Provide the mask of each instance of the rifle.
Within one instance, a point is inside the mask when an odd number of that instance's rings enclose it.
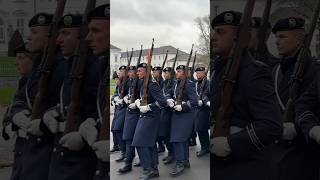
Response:
[[[130,99],[130,103],[134,103],[136,99],[135,100],[136,94],[136,88],[138,80],[138,77],[135,77],[134,76],[133,81],[131,85],[130,92],[131,90],[130,95],[131,93]],[[143,45],[141,45],[141,49],[140,51],[138,60],[136,66],[135,74],[137,74],[137,68],[140,63],[142,55],[143,49]]]
[[[247,2],[240,23],[232,49],[227,60],[227,66],[224,77],[225,77],[222,91],[223,91],[221,98],[221,104],[218,110],[216,118],[216,124],[215,122],[213,137],[228,137],[230,129],[230,123],[228,118],[231,111],[231,103],[233,92],[234,86],[236,82],[241,58],[244,51],[247,48],[250,36],[249,32],[250,30],[250,25],[251,17],[255,2],[255,0],[247,0]]]
[[[66,2],[66,0],[57,0],[57,8],[56,8],[52,23],[50,24],[47,42],[42,57],[40,66],[41,68],[41,72],[40,70],[41,75],[39,80],[38,83],[38,90],[34,100],[34,105],[33,103],[31,118],[32,120],[41,118],[44,110],[44,98],[47,92],[47,83],[49,79],[51,72],[54,60],[55,53],[56,47],[56,40],[58,36],[58,24],[63,15],[64,10]]]
[[[179,93],[177,97],[175,105],[176,103],[176,105],[180,105],[182,104],[182,100],[183,92],[185,84],[189,70],[189,67],[188,69],[190,62],[193,51],[194,44],[192,44],[192,47],[188,58],[187,63],[185,67],[185,78],[181,79],[181,81],[179,85]]]
[[[267,62],[268,59],[267,52],[268,54],[267,49],[265,42],[267,37],[267,33],[266,30],[268,29],[270,12],[271,10],[272,0],[267,0],[266,3],[263,14],[262,19],[262,21],[257,33],[258,41],[257,46],[255,50],[255,59],[263,62]]]
[[[128,72],[132,58],[133,54],[133,47],[132,50],[130,57],[128,61],[128,64],[127,64],[124,77],[122,78],[121,85],[121,89],[119,98],[122,99],[125,97],[125,90],[127,82],[128,76]]]
[[[77,131],[80,125],[81,120],[80,113],[81,85],[82,87],[83,76],[85,72],[86,61],[89,51],[88,45],[85,39],[88,32],[88,20],[87,18],[90,11],[94,9],[96,4],[96,0],[88,0],[83,18],[82,24],[80,28],[79,37],[79,42],[77,47],[74,53],[73,62],[70,77],[72,82],[71,89],[70,105],[69,105],[66,118],[66,122],[65,129],[64,133],[66,134],[70,132]]]
[[[167,60],[168,54],[168,50],[166,50],[166,55],[163,63],[162,64],[161,68],[160,75],[162,75],[162,71],[163,71],[165,64]]]
[[[152,39],[152,44],[150,54],[150,58],[147,59],[147,67],[146,76],[144,77],[143,84],[143,93],[141,99],[141,106],[146,106],[148,103],[148,96],[147,92],[148,84],[151,73],[151,63],[152,55],[154,47],[154,39]]]
[[[191,73],[191,77],[189,78],[192,78],[195,71],[194,69],[195,67],[196,57],[197,51],[195,51],[195,53],[192,65]]]
[[[172,82],[175,76],[175,70],[174,70],[177,60],[178,56],[179,48],[177,48],[176,54],[172,67],[172,69],[170,73],[172,74],[170,76],[171,80]]]
[[[297,57],[297,61],[296,61],[293,73],[289,82],[289,98],[286,105],[286,109],[284,115],[284,122],[294,122],[295,120],[295,110],[294,105],[295,101],[299,95],[299,90],[300,90],[304,72],[305,66],[311,54],[310,53],[309,47],[311,43],[313,35],[314,32],[316,27],[319,15],[320,9],[320,0],[318,0],[314,12],[310,26],[309,32],[305,35],[305,37],[303,45]]]

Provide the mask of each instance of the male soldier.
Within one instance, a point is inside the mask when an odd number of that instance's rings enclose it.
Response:
[[[273,72],[275,79],[275,89],[279,106],[284,115],[286,106],[289,96],[289,86],[292,79],[293,72],[297,61],[297,57],[303,44],[305,35],[305,31],[304,27],[305,23],[305,19],[294,17],[288,17],[290,18],[281,19],[277,21],[272,30],[276,37],[276,43],[280,57],[280,62],[275,67]],[[311,174],[305,172],[307,164],[310,157],[305,156],[307,147],[304,139],[301,133],[297,133],[301,130],[295,126],[294,122],[283,122],[283,126],[284,126],[282,139],[278,141],[269,148],[274,153],[271,159],[273,167],[277,167],[275,174],[278,179],[303,179]],[[315,69],[312,65],[312,60],[310,56],[306,61],[303,78],[301,80],[301,85],[298,91],[298,97],[306,90],[311,83],[314,77]],[[295,169],[301,169],[298,171]]]
[[[130,66],[129,69],[128,74],[129,80],[128,84],[129,88],[129,92],[127,96],[125,96],[124,100],[128,106],[127,110],[126,110],[124,126],[123,135],[123,139],[126,143],[125,165],[118,170],[119,173],[124,173],[128,172],[132,170],[132,163],[135,156],[135,148],[136,147],[132,146],[132,142],[134,135],[136,126],[140,115],[140,111],[139,110],[136,106],[134,102],[137,98],[138,100],[140,97],[140,91],[139,91],[141,87],[138,86],[138,80],[135,73],[136,71],[136,67],[134,66]],[[134,87],[133,83],[137,83],[135,85],[135,89],[133,89]],[[131,98],[135,99],[131,102]],[[134,97],[132,97],[134,94],[132,93],[135,93]]]
[[[201,146],[201,150],[197,152],[197,156],[200,157],[208,153],[209,153],[209,147],[210,143],[209,138],[209,134],[208,132],[210,124],[210,113],[209,86],[209,82],[207,79],[206,70],[205,72],[205,67],[201,66],[196,68],[195,72],[196,72],[197,81],[196,86],[196,92],[198,96],[198,103],[195,122],[195,128],[198,134],[199,139]]]
[[[183,65],[179,65],[176,69],[176,81],[171,91],[171,96],[174,99],[169,99],[167,100],[170,107],[174,109],[172,114],[171,121],[170,142],[172,143],[174,151],[174,156],[176,160],[176,165],[170,173],[173,176],[178,176],[182,174],[185,168],[190,168],[189,157],[189,141],[192,131],[193,133],[195,115],[194,108],[197,104],[197,97],[195,87],[195,83],[188,79],[185,71],[187,67]],[[180,82],[185,81],[182,93],[180,90]],[[181,103],[177,104],[179,100]],[[179,96],[182,99],[178,99]]]
[[[195,124],[193,127],[193,131],[189,140],[189,146],[196,146],[197,144],[196,139],[197,135],[195,127]],[[194,74],[192,74],[192,69],[193,71],[192,67],[188,67],[188,73],[187,77],[193,82],[194,82],[198,81],[194,78]]]
[[[123,130],[125,119],[126,110],[127,106],[126,102],[124,102],[124,98],[128,93],[128,81],[124,82],[126,78],[125,77],[125,72],[127,68],[125,65],[119,67],[119,76],[120,84],[116,86],[116,91],[113,99],[115,103],[115,112],[111,128],[111,130],[116,137],[118,143],[120,148],[120,155],[116,160],[116,162],[120,162],[124,160],[125,159],[126,149],[125,150],[126,146],[124,139],[123,141]],[[124,97],[120,98],[122,88],[124,88]]]
[[[262,21],[261,17],[252,17],[251,26],[251,30],[250,32],[251,34],[249,43],[248,48],[253,57],[259,58],[260,54],[256,54],[262,52],[263,54],[262,53],[263,58],[261,59],[256,59],[258,60],[265,63],[265,64],[269,65],[271,69],[279,62],[279,59],[275,57],[270,53],[266,44],[266,42],[268,39],[271,33],[271,25],[268,21],[268,25],[266,30],[264,30],[264,33],[266,33],[266,38],[267,39],[263,40],[264,45],[263,50],[264,48],[264,51],[258,50],[258,44],[261,39],[261,37],[259,40],[258,33],[259,29],[261,25]]]
[[[212,148],[211,149],[211,172],[213,179],[218,180],[224,179],[233,180],[243,179],[256,180],[270,179],[267,159],[268,155],[263,151],[265,147],[280,137],[282,133],[281,118],[279,108],[274,106],[276,99],[273,88],[271,73],[267,66],[260,62],[255,62],[248,51],[244,51],[240,61],[239,70],[237,76],[237,80],[234,88],[232,100],[232,112],[227,118],[230,123],[230,135],[226,137],[214,137],[211,141]],[[213,96],[213,112],[215,117],[221,104],[221,96],[223,92],[223,83],[225,79],[225,70],[227,63],[227,59],[234,44],[234,40],[238,30],[241,17],[241,13],[233,11],[227,11],[218,15],[211,21],[211,27],[213,28],[212,41],[213,52],[219,57],[215,60],[214,70],[215,74],[210,84],[214,88],[211,88]]]
[[[100,73],[100,79],[102,78],[99,85],[97,97],[96,108],[98,112],[98,116],[97,118],[102,119],[102,110],[108,110],[110,106],[109,99],[109,80],[110,74],[108,74],[110,61],[109,57],[110,51],[110,4],[109,3],[96,7],[93,11],[89,13],[89,31],[86,39],[88,42],[90,47],[93,51],[94,55],[98,56],[101,61],[96,64],[95,68],[101,70],[100,66],[103,66],[102,71],[105,71],[103,78],[101,77],[102,73]],[[94,180],[103,180],[110,179],[110,162],[109,164],[110,158],[109,147],[110,141],[105,139],[97,138],[98,131],[100,131],[103,129],[96,129],[91,126],[94,125],[92,119],[95,117],[91,117],[86,120],[80,127],[79,131],[82,136],[90,145],[93,141],[92,148],[98,158],[98,162],[96,174]],[[102,121],[96,125],[98,127],[102,125]]]
[[[156,144],[156,140],[158,136],[158,130],[160,121],[159,116],[160,112],[160,108],[167,106],[166,99],[161,92],[161,88],[155,79],[151,75],[147,83],[146,92],[148,92],[146,105],[140,105],[142,100],[144,89],[144,80],[146,79],[147,69],[148,68],[146,63],[141,63],[138,67],[137,74],[140,80],[139,81],[141,89],[139,91],[141,99],[138,99],[135,101],[136,105],[140,110],[140,115],[135,131],[133,139],[132,145],[136,147],[138,152],[142,167],[144,168],[144,172],[140,178],[142,180],[147,180],[159,176],[158,167],[158,156]]]
[[[162,70],[160,66],[156,66],[152,68],[152,76],[156,79],[159,84],[162,90],[163,86],[163,82],[162,73],[161,75]],[[165,151],[165,146],[164,148],[163,140],[160,138],[158,138],[157,141],[158,146],[157,149],[158,153],[161,153]]]
[[[25,107],[20,104],[12,106],[15,113],[13,117],[13,122],[21,129],[27,130],[28,134],[28,138],[24,149],[25,155],[21,177],[23,179],[47,179],[53,142],[53,136],[43,124],[41,119],[35,119],[31,121],[30,116],[32,109],[33,102],[38,90],[38,80],[41,74],[41,69],[40,65],[42,60],[43,50],[46,44],[48,31],[53,17],[53,15],[44,13],[39,13],[32,18],[29,23],[30,31],[31,32],[28,38],[31,52],[36,54],[33,63],[32,72],[25,87],[24,93],[17,94],[16,98],[24,102]],[[54,58],[53,65],[47,86],[47,95],[43,101],[44,103],[44,110],[55,105],[58,101],[59,89],[62,83],[64,76],[64,62],[61,55],[56,55]],[[57,42],[49,42],[53,44]]]
[[[157,138],[164,142],[168,151],[168,152],[167,156],[163,158],[163,161],[165,165],[173,162],[174,158],[173,148],[171,143],[170,140],[171,118],[172,114],[172,110],[170,107],[166,107],[162,109],[161,108],[160,120],[159,133],[159,137]],[[165,97],[170,98],[171,96],[170,91],[172,88],[174,81],[171,77],[172,68],[170,67],[166,67],[163,71],[163,76],[164,78],[162,90],[163,94]]]
[[[15,62],[17,69],[18,72],[20,76],[18,83],[17,91],[16,94],[22,93],[19,91],[23,91],[27,81],[28,77],[31,73],[32,69],[32,55],[31,53],[26,46],[28,45],[26,44],[22,44],[22,45],[15,49],[15,55],[16,57]],[[21,175],[22,168],[23,154],[24,156],[23,151],[24,145],[26,141],[26,132],[25,132],[21,129],[13,124],[12,125],[12,130],[15,131],[17,136],[14,149],[14,162],[12,170],[11,179],[12,180],[18,180]],[[7,122],[2,122],[5,123],[9,123],[5,126],[8,126],[11,121],[12,123],[12,115],[11,108],[12,110],[12,106],[11,104],[4,116],[4,121],[9,121]],[[6,134],[6,130],[4,125],[3,131],[3,135]],[[17,104],[18,102],[14,102],[17,100],[13,99],[13,102]],[[23,102],[21,101],[21,103],[25,103]]]
[[[70,178],[81,179],[85,179],[92,178],[95,172],[96,158],[93,152],[89,146],[85,146],[77,142],[76,139],[82,137],[76,132],[67,133],[63,136],[65,132],[66,108],[69,105],[70,89],[72,81],[71,77],[67,75],[72,74],[71,69],[74,59],[74,53],[79,43],[79,33],[82,22],[82,15],[76,15],[68,14],[64,16],[59,24],[59,35],[57,39],[57,42],[60,47],[63,56],[67,63],[65,71],[68,72],[64,79],[64,83],[60,87],[60,98],[59,104],[48,109],[43,118],[43,121],[55,138],[54,145],[50,167],[49,175],[48,179],[66,179]],[[83,112],[92,113],[82,105]],[[65,169],[69,169],[71,171],[65,171]],[[86,97],[84,94],[82,97]]]

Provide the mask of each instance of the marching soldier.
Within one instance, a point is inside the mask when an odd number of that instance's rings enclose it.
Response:
[[[119,169],[118,172],[121,173],[126,173],[132,170],[132,163],[135,156],[135,148],[132,144],[133,139],[137,123],[140,115],[140,111],[139,110],[136,106],[134,102],[131,102],[131,97],[135,100],[140,98],[140,93],[141,83],[138,83],[137,79],[134,78],[138,78],[135,73],[136,71],[136,66],[131,66],[130,65],[128,74],[129,78],[128,86],[130,87],[128,95],[124,98],[124,100],[128,106],[127,110],[126,110],[124,126],[123,135],[123,140],[125,140],[126,146],[126,152],[125,157],[126,157],[124,166]],[[133,83],[136,83],[135,89],[131,89],[134,87]],[[135,94],[133,94],[133,91],[135,91]],[[131,96],[135,95],[135,97]]]
[[[173,176],[178,176],[182,174],[185,168],[190,168],[189,157],[189,140],[191,135],[193,131],[195,115],[194,108],[197,104],[197,97],[195,87],[195,83],[188,79],[185,71],[187,67],[183,65],[179,65],[176,69],[176,81],[172,89],[171,94],[173,98],[167,100],[170,107],[174,109],[171,119],[171,123],[170,142],[172,143],[174,151],[174,156],[176,160],[176,165],[170,173]],[[183,92],[180,92],[179,86],[182,81],[186,81],[183,88]],[[181,97],[181,104],[177,104],[178,98]]]
[[[16,94],[22,93],[24,93],[19,91],[23,91],[29,76],[32,70],[32,53],[28,50],[27,45],[25,43],[15,49],[16,63],[17,70],[20,76],[18,83],[17,91]],[[17,136],[15,141],[14,152],[14,162],[12,170],[11,179],[12,180],[18,180],[21,175],[23,158],[23,153],[24,145],[26,141],[26,132],[25,132],[21,129],[13,124],[12,125],[12,131],[15,131]],[[8,134],[6,134],[6,126],[8,126],[12,121],[12,114],[11,109],[12,104],[7,110],[6,114],[4,115],[4,119],[3,123],[7,123],[3,125],[3,136],[6,140],[10,138]],[[20,103],[25,103],[23,102],[17,102],[14,98],[13,101],[15,104]]]
[[[67,179],[71,178],[78,179],[88,179],[93,177],[95,171],[96,157],[91,148],[83,142],[79,140],[80,136],[79,132],[71,132],[64,135],[67,113],[67,107],[69,105],[72,81],[70,76],[73,62],[76,61],[73,57],[76,48],[79,43],[79,39],[80,27],[82,23],[82,16],[78,15],[67,14],[62,19],[60,23],[60,29],[57,41],[66,62],[65,72],[66,74],[63,84],[59,86],[60,92],[59,102],[47,110],[43,117],[43,121],[46,126],[54,136],[54,144],[48,179]],[[85,114],[81,115],[84,120],[87,115],[95,113],[93,111],[83,105],[80,106]],[[90,99],[83,99],[81,103],[94,105],[94,102],[88,100]],[[88,82],[84,82],[86,89],[92,88],[93,84],[89,86]],[[93,76],[93,72],[88,71],[85,76],[87,78],[89,74]],[[97,68],[89,63],[88,63],[88,68]],[[97,91],[94,91],[84,97],[91,95]],[[96,81],[89,80],[93,83],[97,83]],[[97,61],[93,57],[91,61]],[[65,171],[65,169],[69,169],[69,171]],[[84,88],[84,93],[87,93]]]
[[[305,35],[305,31],[304,27],[305,23],[305,19],[294,17],[279,19],[272,29],[272,31],[276,37],[276,44],[281,57],[280,62],[275,67],[273,72],[275,80],[275,91],[277,96],[278,104],[284,114],[286,110],[286,105],[289,98],[289,87],[297,60],[300,50],[303,45]],[[304,172],[308,163],[308,159],[306,155],[306,151],[307,147],[304,139],[299,132],[300,130],[295,126],[294,122],[283,122],[283,138],[270,147],[273,154],[274,159],[270,159],[275,163],[277,179],[302,179],[309,175]],[[307,89],[311,83],[314,77],[315,69],[312,65],[313,63],[310,56],[306,61],[304,73],[299,91],[299,95]],[[295,169],[301,169],[298,171]]]
[[[227,117],[230,124],[230,133],[228,137],[221,136],[211,139],[211,174],[215,180],[226,179],[230,180],[245,179],[256,180],[269,179],[268,162],[268,152],[263,150],[265,147],[281,137],[282,131],[281,117],[279,109],[274,104],[276,101],[270,69],[264,64],[260,62],[254,61],[249,52],[245,51],[242,56],[240,61],[236,84],[234,85],[232,101],[232,113]],[[225,79],[224,75],[228,57],[234,42],[235,36],[240,23],[241,13],[233,11],[225,11],[214,18],[211,23],[213,30],[212,41],[213,52],[219,57],[215,59],[214,72],[214,76],[210,84],[213,96],[212,106],[214,115],[216,115],[221,104],[221,99],[223,83]]]
[[[172,110],[170,107],[163,107],[165,108],[161,109],[160,120],[159,132],[159,136],[158,138],[162,141],[163,141],[168,151],[168,152],[167,156],[163,158],[163,162],[165,165],[168,164],[172,163],[174,159],[174,154],[172,145],[170,141],[171,122]],[[164,78],[162,90],[164,96],[168,98],[171,98],[170,90],[171,91],[174,81],[172,77],[171,76],[171,72],[173,71],[171,67],[165,67],[163,71],[163,76]]]
[[[41,119],[37,119],[31,120],[30,115],[32,111],[33,102],[38,90],[38,81],[40,77],[41,63],[44,48],[46,44],[47,36],[49,30],[49,26],[52,21],[53,15],[45,13],[39,13],[32,18],[29,22],[29,26],[31,32],[28,38],[31,52],[36,54],[33,63],[32,72],[29,77],[23,93],[16,94],[17,102],[25,102],[12,105],[14,114],[13,119],[13,123],[23,130],[28,132],[27,133],[28,138],[25,144],[24,153],[23,166],[21,174],[21,179],[47,179],[48,175],[50,161],[53,142],[53,137],[45,126],[44,127]],[[53,68],[47,86],[48,91],[44,101],[44,108],[48,108],[54,106],[58,100],[59,88],[62,83],[64,76],[64,62],[62,56],[57,54],[55,57]],[[49,43],[55,43],[54,41]]]
[[[210,143],[209,139],[209,135],[208,131],[210,127],[210,113],[209,86],[209,81],[207,80],[207,76],[205,71],[205,67],[200,67],[196,68],[195,72],[196,72],[197,79],[196,88],[196,92],[198,96],[198,105],[196,114],[197,114],[195,121],[195,127],[198,134],[199,139],[201,146],[201,150],[197,152],[197,156],[200,157],[208,153],[209,153],[209,147]]]
[[[111,130],[116,137],[118,143],[120,148],[120,155],[116,160],[116,162],[120,162],[124,160],[125,159],[126,147],[125,141],[123,139],[123,130],[127,105],[124,101],[124,97],[120,98],[121,94],[121,89],[124,88],[125,94],[126,96],[128,93],[128,82],[124,82],[125,78],[125,72],[127,68],[125,65],[119,67],[119,77],[120,81],[119,85],[117,85],[115,94],[113,100],[114,98],[115,106],[115,112],[112,124]]]
[[[166,99],[161,92],[161,88],[155,79],[150,76],[149,80],[146,87],[143,87],[144,79],[146,79],[147,69],[148,68],[146,63],[142,63],[138,66],[138,70],[137,74],[140,80],[141,85],[140,94],[141,99],[142,99],[144,88],[147,88],[146,91],[148,94],[147,105],[140,105],[142,100],[138,99],[136,101],[136,105],[140,110],[140,115],[135,131],[133,139],[132,145],[136,147],[137,149],[141,164],[144,170],[143,174],[140,177],[141,180],[145,180],[159,176],[158,167],[158,155],[157,151],[156,142],[158,135],[158,130],[160,121],[159,116],[160,112],[160,108],[167,106]]]

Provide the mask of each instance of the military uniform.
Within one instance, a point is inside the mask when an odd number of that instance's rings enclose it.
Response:
[[[140,115],[135,131],[132,144],[134,146],[136,146],[141,163],[142,167],[146,170],[144,175],[140,179],[148,179],[151,174],[157,176],[159,175],[157,171],[158,161],[158,156],[156,144],[156,141],[158,137],[158,133],[160,120],[159,116],[160,112],[160,108],[167,106],[166,99],[161,92],[161,88],[157,82],[154,78],[150,77],[147,86],[147,90],[148,96],[147,105],[148,111],[142,113],[141,106],[140,107]],[[147,66],[144,62],[137,67],[147,68]],[[143,94],[143,84],[140,90],[140,98]],[[141,83],[145,80],[140,79]]]
[[[116,161],[121,161],[124,159],[126,150],[126,145],[124,140],[123,139],[123,130],[124,126],[125,118],[126,113],[127,105],[122,99],[122,103],[120,104],[116,104],[114,118],[112,123],[111,130],[116,137],[118,143],[121,151],[121,154],[118,160]],[[127,81],[123,83],[123,79],[119,85],[117,85],[116,90],[114,97],[120,99],[121,91],[123,85],[124,87],[125,95],[127,95],[129,90],[128,81]],[[126,66],[121,66],[118,70],[122,70],[126,69]]]
[[[196,130],[198,134],[199,139],[201,146],[201,151],[197,152],[197,156],[201,156],[209,152],[209,143],[210,145],[209,139],[209,135],[208,131],[210,127],[210,102],[209,95],[210,83],[205,76],[204,79],[198,80],[196,83],[196,93],[198,96],[198,104],[196,112],[195,127]],[[205,71],[205,67],[200,67],[196,69],[196,73],[198,71]],[[204,84],[202,88],[202,83],[204,83]]]
[[[253,59],[248,51],[244,51],[239,66],[236,82],[233,87],[232,108],[232,113],[227,117],[230,124],[230,135],[227,137],[214,137],[212,140],[211,169],[211,174],[214,180],[224,179],[233,180],[243,179],[252,180],[257,180],[270,179],[269,164],[268,159],[271,154],[264,148],[282,136],[282,131],[281,114],[279,108],[274,105],[276,101],[273,85],[273,81],[269,67],[263,63]],[[225,78],[225,73],[227,61],[219,57],[215,60],[214,71],[214,75],[210,83],[211,94],[213,95],[212,105],[212,110],[215,116],[216,116],[222,101],[223,85]],[[233,11],[226,11],[215,17],[211,23],[212,29],[216,26],[227,24],[235,26],[239,26],[241,17],[241,13]],[[223,138],[227,139],[228,150],[222,153],[218,150],[223,148],[216,143]]]
[[[279,179],[284,180],[288,179],[292,180],[297,179],[303,179],[310,175],[308,170],[304,167],[308,166],[308,160],[312,160],[308,156],[307,152],[308,147],[301,133],[297,129],[299,133],[296,138],[292,140],[288,140],[282,139],[275,142],[275,144],[271,145],[270,149],[273,153],[273,157],[269,159],[272,161],[272,166],[275,167],[275,179]],[[276,95],[277,95],[278,104],[284,114],[286,106],[289,96],[289,84],[292,78],[293,73],[299,52],[293,57],[289,58],[282,58],[279,64],[276,65],[273,71]],[[278,21],[273,28],[273,33],[280,31],[287,31],[299,29],[304,29],[304,20],[300,18],[286,18]],[[298,92],[299,95],[303,93],[309,86],[314,78],[316,71],[313,65],[312,59],[311,58],[306,61],[301,87]],[[289,24],[295,22],[295,27]],[[309,169],[311,167],[306,167]]]
[[[182,108],[181,111],[173,111],[171,119],[171,123],[170,142],[172,143],[174,151],[174,156],[177,162],[175,166],[184,167],[189,167],[189,144],[188,142],[193,132],[194,126],[195,113],[194,108],[197,104],[197,97],[195,87],[195,83],[188,79],[186,79],[181,97],[182,104],[181,105]],[[171,93],[176,102],[179,95],[179,87],[181,82],[178,78],[173,86]],[[180,65],[175,69],[184,69],[185,67],[184,65]]]

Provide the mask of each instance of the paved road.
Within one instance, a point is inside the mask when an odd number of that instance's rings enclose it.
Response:
[[[197,141],[198,146],[190,148],[190,160],[191,168],[185,170],[184,174],[178,177],[172,178],[169,173],[171,170],[174,164],[167,165],[163,165],[162,160],[163,157],[166,156],[166,153],[161,153],[159,156],[159,169],[160,177],[155,179],[164,180],[174,179],[179,180],[209,180],[210,178],[210,160],[209,155],[204,156],[200,158],[196,158],[196,153],[200,148],[199,142],[197,139],[198,143]],[[115,160],[119,155],[119,153],[113,153],[110,158],[111,164],[110,174],[112,180],[134,180],[138,179],[142,172],[142,169],[139,167],[135,167],[132,169],[134,170],[129,173],[122,175],[118,174],[117,171],[123,164],[123,162],[117,163],[119,162],[115,162]],[[113,119],[113,115],[112,114],[111,119]],[[137,156],[135,160],[136,162],[137,160]],[[111,112],[113,112],[112,109]]]

